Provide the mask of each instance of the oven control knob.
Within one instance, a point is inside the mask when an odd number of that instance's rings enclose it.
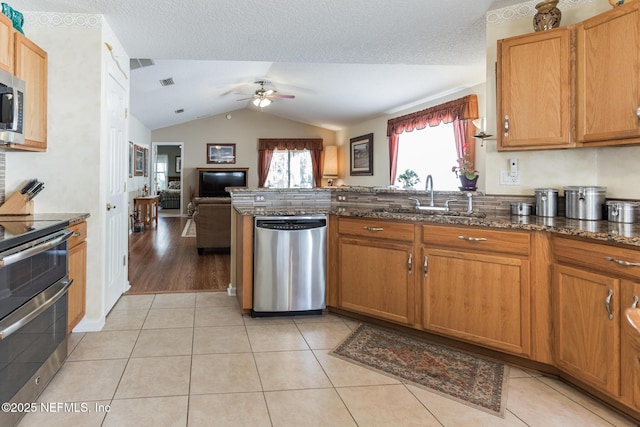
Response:
[[[107,206],[106,206],[108,211],[112,210],[110,209],[115,209],[116,207],[116,206],[109,203],[108,202]]]

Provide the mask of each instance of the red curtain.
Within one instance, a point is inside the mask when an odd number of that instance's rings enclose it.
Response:
[[[389,137],[389,147],[390,169],[390,184],[394,185],[397,174],[398,150],[399,135],[393,132]]]
[[[390,184],[394,185],[397,171],[397,160],[399,135],[406,131],[420,130],[426,128],[427,125],[431,127],[444,123],[453,123],[457,154],[460,158],[465,152],[465,147],[473,162],[475,158],[475,140],[470,136],[468,122],[478,117],[477,96],[473,94],[416,112],[388,120],[387,133],[389,140],[390,166]]]
[[[273,154],[273,150],[269,150],[265,149],[266,150],[259,150],[258,155],[258,187],[263,188],[265,185],[266,181]]]
[[[458,158],[462,158],[464,154],[468,154],[471,168],[474,169],[475,157],[475,140],[472,131],[474,129],[469,126],[469,120],[459,120],[455,119],[453,123],[454,136],[456,145],[456,151]]]
[[[266,182],[274,150],[310,150],[312,165],[315,187],[321,186],[321,163],[323,147],[323,139],[259,139],[258,144],[258,187],[264,187]]]

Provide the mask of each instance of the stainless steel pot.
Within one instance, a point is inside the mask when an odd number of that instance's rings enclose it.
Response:
[[[519,202],[512,202],[511,205],[511,215],[527,216],[531,215],[533,210],[533,206],[531,203]]]
[[[601,220],[603,217],[603,206],[606,196],[606,187],[589,186],[570,186],[564,187],[565,199],[565,214],[567,218],[587,220]]]
[[[610,200],[606,202],[607,214],[607,218],[609,222],[629,223],[633,223],[637,222],[638,207],[640,206],[640,203],[636,202]]]
[[[535,190],[536,204],[536,215],[543,217],[555,217],[557,214],[558,193],[558,189],[550,188],[540,188]]]

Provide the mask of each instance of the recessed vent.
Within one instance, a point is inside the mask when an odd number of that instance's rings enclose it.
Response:
[[[160,80],[160,84],[164,87],[167,86],[174,85],[173,77],[172,79],[171,77],[169,78]]]
[[[175,114],[179,114],[184,112],[184,109],[177,109],[179,110],[175,110]]]
[[[131,58],[130,61],[130,69],[132,70],[140,68],[142,68],[150,66],[155,65],[155,63],[152,59],[142,58]]]

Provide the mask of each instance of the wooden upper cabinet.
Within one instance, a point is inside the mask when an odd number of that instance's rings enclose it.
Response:
[[[562,27],[555,29],[511,38],[498,41],[497,88],[497,129],[498,151],[552,148],[566,148],[574,145],[574,139],[572,135],[571,114],[572,90],[571,80],[572,72],[571,47],[572,27]]]
[[[24,107],[25,127],[25,145],[11,145],[12,148],[35,151],[45,151],[47,146],[47,77],[48,73],[47,60],[47,53],[23,35],[15,31],[15,53],[14,74],[25,81],[25,103]]]
[[[638,116],[640,104],[640,2],[631,2],[578,24],[576,31],[577,113],[577,140],[584,145],[612,145],[640,143],[640,120]]]
[[[14,32],[11,20],[4,14],[0,13],[0,68],[10,73],[13,73],[14,37],[13,34]]]

